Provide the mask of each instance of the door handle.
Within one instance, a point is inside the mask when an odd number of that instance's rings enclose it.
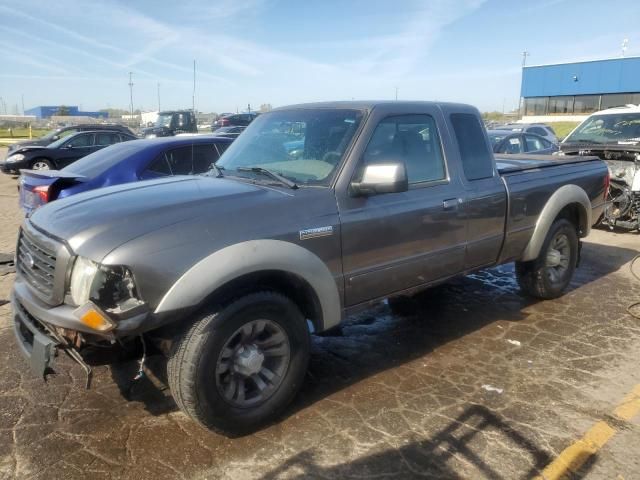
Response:
[[[457,208],[458,205],[462,203],[462,199],[458,198],[453,198],[455,199],[447,199],[443,201],[443,208],[444,210],[448,210]]]

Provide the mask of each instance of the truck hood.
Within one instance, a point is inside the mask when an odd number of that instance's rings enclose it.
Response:
[[[251,205],[267,201],[274,197],[289,197],[278,190],[226,179],[208,177],[186,176],[132,183],[95,190],[52,202],[36,210],[29,220],[36,228],[67,243],[75,253],[100,261],[110,252],[126,242],[138,237],[169,226],[179,228],[178,224],[189,221],[197,217],[214,217],[226,204],[242,202]]]

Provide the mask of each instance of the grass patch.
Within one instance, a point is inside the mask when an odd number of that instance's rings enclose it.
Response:
[[[12,128],[11,131],[11,135],[8,128],[0,128],[0,138],[29,138],[29,129],[20,127],[21,128]],[[32,129],[32,134],[33,138],[38,138],[44,135],[50,131],[50,129]]]
[[[562,122],[551,122],[547,123],[552,127],[556,134],[556,135],[560,141],[564,139],[580,122],[564,121]]]

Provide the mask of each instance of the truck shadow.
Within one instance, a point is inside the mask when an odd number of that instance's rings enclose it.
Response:
[[[439,347],[495,322],[520,322],[528,317],[527,309],[539,302],[520,295],[511,264],[477,272],[413,296],[412,306],[406,316],[394,314],[386,303],[379,304],[347,318],[338,332],[331,336],[314,336],[308,375],[299,395],[279,421],[284,419],[337,392],[380,372],[394,368],[420,358]],[[177,409],[167,390],[165,363],[160,355],[151,356],[147,366],[148,376],[136,382],[131,382],[138,369],[137,361],[114,364],[110,370],[114,381],[127,399],[143,403],[146,409],[153,415],[160,415]],[[576,272],[569,293],[580,289],[618,270],[638,253],[634,250],[593,243],[584,243],[582,264]]]
[[[489,478],[493,479],[514,478],[512,472],[507,476],[503,473],[508,470],[504,464],[510,460],[487,454],[487,442],[483,437],[490,436],[494,442],[515,447],[513,454],[518,456],[518,462],[531,466],[517,478],[532,478],[553,460],[549,453],[539,448],[536,444],[499,416],[482,405],[472,405],[428,439],[414,439],[402,447],[389,449],[335,465],[323,466],[319,460],[323,455],[323,451],[305,450],[291,457],[276,468],[262,476],[262,480],[270,480],[280,478],[338,478],[365,477],[369,474],[394,476],[398,478]],[[459,469],[455,463],[465,465],[467,471],[462,476]],[[487,459],[494,460],[492,465]]]

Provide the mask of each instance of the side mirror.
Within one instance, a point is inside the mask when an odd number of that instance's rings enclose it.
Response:
[[[408,190],[408,183],[406,167],[402,161],[397,163],[373,164],[365,166],[361,182],[351,182],[351,192],[353,196],[369,196],[378,194],[403,192]]]
[[[52,138],[53,141],[56,141],[60,139],[60,136],[58,135],[54,135]]]

